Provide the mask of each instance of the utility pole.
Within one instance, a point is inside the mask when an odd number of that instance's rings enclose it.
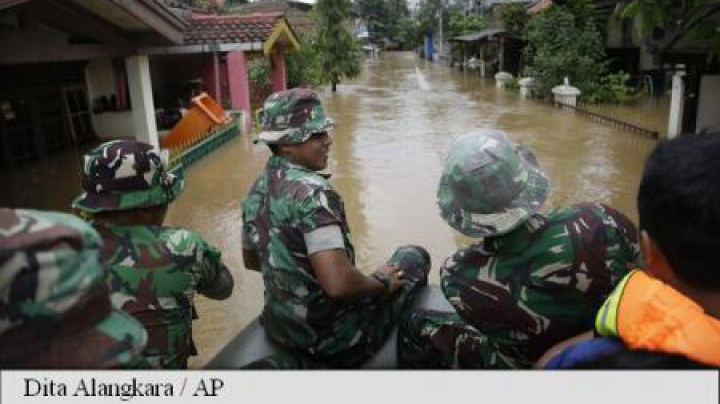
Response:
[[[439,0],[438,2],[439,6],[438,11],[439,24],[438,31],[438,52],[441,57],[443,54],[443,44],[444,40],[443,31],[443,15],[445,3],[445,0]]]

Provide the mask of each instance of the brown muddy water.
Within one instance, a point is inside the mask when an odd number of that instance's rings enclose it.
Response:
[[[338,93],[321,92],[329,115],[336,121],[328,171],[333,175],[331,182],[344,198],[361,269],[369,269],[388,258],[397,245],[417,244],[429,249],[433,260],[431,283],[438,283],[438,267],[451,252],[470,241],[450,229],[440,218],[435,202],[435,193],[447,146],[453,137],[483,127],[504,129],[513,140],[536,151],[540,165],[550,177],[553,188],[543,210],[578,202],[597,201],[613,205],[636,220],[635,197],[643,163],[656,141],[572,113],[520,98],[517,94],[496,88],[493,81],[484,81],[471,72],[463,73],[445,66],[424,62],[411,53],[384,53],[380,58],[368,61],[360,78],[340,84]],[[239,331],[260,313],[263,302],[263,284],[259,273],[243,270],[240,242],[241,222],[240,203],[264,165],[269,154],[265,146],[252,144],[252,136],[244,136],[233,140],[188,170],[186,190],[171,207],[165,223],[193,228],[222,250],[224,259],[235,275],[235,291],[229,299],[219,302],[199,297],[197,302],[200,319],[195,322],[194,335],[200,354],[190,362],[192,367],[200,367],[210,359]],[[4,188],[14,194],[13,198],[0,197],[0,205],[24,206],[67,210],[66,205],[77,190],[77,156],[65,157],[65,168],[52,170],[30,169],[7,180],[7,173],[0,176]],[[642,112],[648,121],[663,123],[665,108],[648,107]],[[24,186],[27,182],[40,186],[33,191]],[[56,190],[71,187],[67,193]]]

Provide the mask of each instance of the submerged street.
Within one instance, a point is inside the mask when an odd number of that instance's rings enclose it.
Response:
[[[321,93],[328,113],[335,121],[329,168],[334,186],[344,199],[361,268],[367,271],[387,259],[397,245],[418,244],[428,249],[432,256],[431,283],[438,283],[438,269],[443,260],[459,246],[472,242],[452,231],[440,217],[435,202],[435,193],[447,146],[453,137],[481,127],[491,127],[507,131],[511,139],[534,150],[541,166],[550,177],[553,187],[544,209],[580,202],[597,201],[610,204],[636,220],[635,196],[644,160],[654,144],[654,140],[591,120],[586,117],[521,98],[517,94],[496,88],[493,80],[481,80],[475,72],[464,72],[420,60],[412,53],[385,53],[378,59],[369,60],[360,78],[341,84],[337,93]],[[241,226],[240,203],[264,165],[269,153],[265,145],[253,145],[252,135],[244,135],[231,141],[189,169],[186,176],[186,191],[171,207],[165,224],[191,227],[220,247],[225,260],[235,276],[235,290],[231,298],[221,302],[199,298],[197,302],[200,319],[194,324],[194,334],[199,354],[190,364],[198,368],[210,359],[239,331],[259,314],[263,304],[263,288],[261,274],[243,269],[240,241]],[[657,105],[635,107],[631,114],[643,120],[644,127],[661,130],[666,116]]]

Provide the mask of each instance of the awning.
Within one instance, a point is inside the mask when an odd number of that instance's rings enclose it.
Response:
[[[501,36],[508,35],[508,31],[500,29],[489,29],[487,30],[451,38],[450,41],[459,42],[476,42],[487,41],[491,40],[496,36]]]

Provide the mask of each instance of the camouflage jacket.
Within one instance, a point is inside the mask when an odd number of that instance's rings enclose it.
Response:
[[[354,250],[350,240],[350,232],[341,198],[333,189],[325,177],[311,170],[292,164],[285,157],[271,156],[265,170],[256,181],[243,204],[243,227],[245,244],[244,248],[255,249],[259,257],[265,288],[265,304],[261,319],[265,329],[272,338],[287,348],[300,350],[311,353],[327,350],[321,343],[330,343],[338,347],[350,344],[354,334],[352,327],[335,327],[340,323],[349,321],[348,316],[353,316],[352,305],[342,305],[331,302],[316,280],[307,252],[304,235],[322,226],[337,225],[343,231],[346,253],[354,264]],[[347,335],[333,335],[332,329],[347,329]]]
[[[94,223],[104,242],[102,257],[108,269],[113,304],[131,314],[143,324],[148,332],[148,344],[143,354],[155,368],[174,368],[185,367],[187,358],[196,353],[192,338],[191,321],[196,318],[193,303],[196,292],[218,288],[217,282],[228,282],[221,272],[227,271],[222,262],[220,251],[206,243],[202,237],[196,233],[185,229],[159,226],[127,225],[110,225],[102,223]]]
[[[505,235],[487,239],[484,243],[459,250],[445,262],[441,269],[441,282],[444,293],[462,319],[501,346],[512,347],[514,352],[525,352],[526,360],[534,361],[548,348],[561,340],[592,329],[595,314],[616,283],[635,265],[639,255],[636,229],[632,222],[618,211],[600,204],[585,204],[552,211],[547,217],[535,214],[520,227]]]

